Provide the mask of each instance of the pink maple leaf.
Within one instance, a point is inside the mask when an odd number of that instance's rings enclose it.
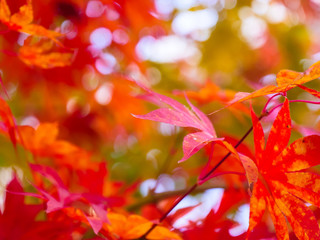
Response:
[[[31,193],[20,193],[16,192],[16,194],[31,196],[43,199],[47,201],[47,205],[46,212],[49,213],[60,210],[69,206],[70,206],[77,201],[81,201],[90,206],[93,210],[95,214],[92,216],[89,214],[83,213],[87,219],[93,230],[97,234],[101,229],[103,224],[108,222],[107,216],[107,212],[105,208],[105,203],[109,204],[109,198],[104,197],[96,194],[85,193],[79,194],[75,193],[71,193],[67,188],[55,170],[47,166],[40,165],[34,164],[30,164],[31,169],[35,172],[39,173],[53,184],[53,186],[57,191],[58,198],[57,198],[50,194],[45,190],[37,186],[33,185],[41,194]],[[112,198],[110,202],[112,203]]]
[[[199,130],[196,132],[187,134],[183,141],[183,149],[184,157],[178,162],[182,162],[188,159],[202,148],[207,144],[211,142],[218,141],[222,141],[224,138],[218,138],[211,122],[206,115],[192,104],[186,96],[186,99],[191,109],[187,108],[186,106],[171,98],[157,93],[138,83],[139,86],[149,93],[141,98],[148,100],[160,106],[161,108],[148,113],[144,115],[132,115],[137,118],[144,119],[166,123],[181,127],[189,127]],[[167,104],[171,107],[166,107]]]

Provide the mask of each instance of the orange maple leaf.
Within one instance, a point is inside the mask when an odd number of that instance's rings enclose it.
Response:
[[[101,235],[105,235],[108,239],[117,240],[121,240],[138,239],[146,233],[151,227],[154,223],[141,216],[133,214],[129,215],[125,213],[118,213],[108,210],[107,217],[108,221],[104,223],[102,228],[100,232]],[[177,233],[173,232],[166,228],[161,226],[157,226],[153,231],[149,233],[146,239],[177,240],[183,240]],[[62,209],[67,215],[84,223],[89,226],[90,224],[87,218],[82,210],[72,207],[67,208]],[[99,220],[99,217],[93,215],[92,219]]]
[[[237,93],[235,91],[228,89],[222,89],[212,81],[207,81],[199,90],[195,91],[187,91],[183,92],[179,91],[175,91],[176,94],[184,96],[183,95],[185,94],[190,98],[196,101],[200,104],[205,104],[210,103],[216,101],[225,105],[235,97]],[[248,115],[250,114],[250,110],[243,104],[242,103],[238,103],[231,106],[230,107],[230,111],[237,117],[241,120],[243,120],[243,114]]]
[[[313,89],[311,89],[307,87],[302,85],[298,85],[298,87],[307,92],[318,98],[320,98],[320,92]]]
[[[67,141],[57,139],[59,131],[57,123],[42,123],[35,129],[29,126],[23,126],[17,127],[20,135],[19,139],[26,149],[33,153],[34,156],[39,157],[48,157],[54,159],[56,163],[70,166],[74,168],[81,169],[92,169],[96,168],[97,164],[90,160],[91,158],[91,154],[77,146]]]
[[[63,36],[58,32],[49,30],[41,26],[42,25],[32,24],[33,19],[33,15],[32,0],[27,0],[25,5],[21,6],[18,12],[12,15],[6,0],[0,0],[0,19],[8,28],[12,30],[26,33],[32,35],[49,38],[58,43],[57,37]]]
[[[59,52],[53,51],[54,46],[53,42],[49,39],[41,39],[36,42],[32,42],[32,37],[28,37],[24,42],[24,44],[19,50],[18,56],[26,65],[34,66],[46,69],[58,67],[63,67],[71,65],[73,58],[73,53],[69,52]]]
[[[320,77],[320,61],[315,63],[304,72],[297,72],[289,70],[281,70],[277,75],[276,80],[278,86],[273,85],[269,85],[251,93],[241,92],[237,93],[234,99],[229,102],[229,106],[233,104],[238,103],[254,98],[271,94],[281,93],[285,93],[294,87],[299,86],[310,81]],[[304,88],[301,89],[305,90]]]
[[[110,211],[107,215],[110,224],[106,223],[104,224],[104,228],[108,230],[111,234],[117,236],[117,239],[137,239],[146,233],[150,229],[153,224],[152,222],[139,215],[132,215],[126,216],[122,214],[111,212]],[[148,234],[147,239],[179,240],[182,238],[177,234],[164,227],[158,226],[152,231]]]
[[[312,211],[306,206],[305,201],[320,207],[320,191],[319,186],[320,176],[307,169],[319,164],[320,135],[311,135],[297,140],[287,147],[291,133],[291,123],[288,100],[286,99],[274,122],[270,132],[266,146],[262,126],[254,112],[252,111],[255,151],[255,160],[256,170],[249,172],[254,182],[253,191],[250,202],[250,218],[249,223],[248,236],[261,220],[266,208],[269,210],[276,232],[278,239],[284,239],[289,240],[287,221],[289,222],[296,236],[300,239],[320,239],[320,230],[316,219]]]

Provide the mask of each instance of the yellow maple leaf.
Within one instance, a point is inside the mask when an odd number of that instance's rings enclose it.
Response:
[[[251,93],[241,92],[237,93],[234,99],[230,101],[228,106],[231,106],[233,104],[243,102],[243,101],[270,94],[285,93],[291,89],[318,78],[320,77],[320,60],[311,66],[304,72],[297,72],[290,70],[281,70],[277,75],[276,80],[278,86],[273,85],[269,85],[255,91]],[[302,88],[303,90],[307,90]]]

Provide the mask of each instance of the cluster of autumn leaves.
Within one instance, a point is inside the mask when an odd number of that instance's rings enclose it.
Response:
[[[5,0],[1,1],[1,7],[0,20],[7,26],[9,30],[17,31],[26,34],[26,38],[23,44],[19,49],[17,55],[25,64],[42,68],[50,68],[67,66],[71,64],[73,56],[73,51],[70,49],[64,49],[58,38],[62,36],[62,34],[56,31],[49,30],[41,26],[42,25],[33,24],[33,12],[32,1],[28,0],[26,4],[20,7],[19,12],[12,14]],[[55,45],[58,44],[63,51],[57,51]]]
[[[87,93],[92,112],[97,111],[86,119],[93,127],[88,128],[89,135],[99,137],[99,147],[103,145],[102,141],[110,141],[108,137],[91,134],[98,132],[106,132],[132,130],[138,137],[143,138],[149,126],[142,123],[148,120],[165,123],[188,129],[182,144],[183,155],[180,163],[186,161],[203,148],[207,151],[209,160],[206,166],[201,168],[195,188],[222,174],[224,180],[232,185],[239,184],[243,190],[225,188],[220,205],[215,211],[211,210],[205,219],[195,222],[190,222],[185,228],[177,229],[172,228],[173,223],[196,207],[186,207],[168,216],[163,213],[176,203],[176,198],[160,199],[161,207],[157,205],[156,194],[142,208],[139,214],[124,210],[138,201],[134,197],[138,189],[139,182],[129,184],[112,179],[107,163],[94,147],[88,150],[72,138],[72,134],[78,131],[76,124],[78,110],[75,106],[71,126],[64,122],[65,126],[70,126],[71,135],[64,139],[60,133],[60,122],[41,122],[35,127],[19,124],[7,102],[1,97],[0,102],[1,131],[2,141],[11,143],[12,149],[10,157],[14,159],[7,170],[12,172],[13,177],[5,188],[6,195],[3,209],[0,214],[0,239],[205,239],[260,239],[266,237],[282,239],[289,239],[295,236],[299,239],[320,239],[320,234],[317,213],[312,211],[306,202],[320,208],[319,187],[320,178],[313,166],[319,165],[320,135],[313,134],[300,138],[289,144],[292,127],[289,105],[290,101],[286,96],[288,90],[298,87],[320,99],[320,92],[301,85],[320,77],[320,62],[316,62],[303,73],[287,70],[280,71],[277,76],[277,86],[270,85],[250,93],[239,93],[222,89],[210,82],[198,92],[175,92],[176,94],[185,96],[188,106],[162,94],[157,93],[138,81],[130,81],[125,77],[117,75],[113,76],[113,95],[108,107],[109,115],[93,103],[93,93]],[[6,0],[0,0],[0,20],[7,28],[3,34],[11,31],[26,34],[22,45],[17,47],[16,56],[26,65],[40,75],[51,68],[72,68],[78,57],[76,50],[66,46],[61,42],[65,35],[34,23],[33,2],[28,0],[12,15]],[[244,112],[251,115],[253,138],[255,154],[238,139],[218,136],[210,118],[188,99],[199,102],[218,101],[233,112]],[[237,223],[227,217],[233,208],[250,201],[250,215],[248,232],[233,237],[229,232]],[[123,3],[120,13],[124,22],[130,22],[133,29],[140,30],[144,20],[156,21],[151,14],[138,17],[139,7],[144,1],[140,0],[134,5]],[[284,101],[271,109],[265,108],[260,117],[243,105],[244,101],[272,94],[276,96],[284,96]],[[262,118],[281,108],[274,120],[266,144],[264,131],[261,124]],[[136,115],[147,112],[143,100],[151,101],[160,108],[143,115]],[[264,220],[266,208],[274,224],[275,233],[269,230]],[[216,171],[212,171],[226,153],[230,157],[222,161],[229,161],[231,167],[223,166]],[[134,57],[133,50],[129,47],[122,49],[128,60]],[[132,95],[130,87],[144,91],[139,97]],[[244,175],[246,175],[250,196],[242,186]],[[5,77],[2,86],[6,97],[12,97],[6,92]],[[91,63],[82,59],[77,68]],[[227,175],[237,174],[239,178],[233,178]],[[122,101],[127,101],[127,107],[123,107]],[[104,1],[107,5],[114,1]],[[69,83],[79,87],[76,82]]]
[[[146,89],[152,96],[151,100],[155,102],[159,101],[167,104],[172,108],[161,108],[142,116],[135,116],[140,118],[168,123],[183,127],[191,127],[200,131],[186,135],[183,141],[183,148],[184,156],[181,161],[185,161],[210,142],[221,143],[242,162],[248,180],[249,186],[253,188],[250,200],[250,218],[247,238],[261,220],[266,209],[268,209],[275,227],[277,239],[289,239],[288,221],[298,239],[318,239],[320,235],[320,229],[316,218],[313,213],[305,204],[306,202],[319,207],[319,175],[309,168],[319,165],[320,135],[311,135],[298,139],[288,146],[291,134],[291,118],[289,108],[289,100],[286,98],[274,121],[265,146],[265,138],[263,129],[259,119],[251,110],[255,151],[255,157],[251,159],[237,151],[222,138],[218,138],[212,125],[208,118],[187,99],[192,111],[174,100]],[[320,65],[318,61],[303,73],[285,70],[281,71],[277,77],[278,86],[267,86],[252,93],[240,93],[241,98],[232,100],[229,104],[239,103],[245,100],[269,94],[285,94],[289,90],[297,86],[319,98],[319,92],[299,85],[319,77],[319,69]],[[201,176],[198,182],[203,183]]]
[[[142,216],[137,215],[111,211],[112,206],[121,207],[127,202],[128,194],[121,189],[121,183],[106,181],[108,175],[105,163],[92,161],[92,153],[83,149],[68,141],[58,139],[59,132],[57,123],[42,123],[35,129],[30,126],[18,126],[8,104],[1,97],[1,114],[2,124],[1,133],[10,139],[13,145],[15,154],[19,155],[19,146],[31,153],[33,159],[37,162],[41,159],[54,159],[54,166],[60,166],[62,172],[67,168],[73,170],[76,178],[80,181],[84,192],[92,192],[90,193],[77,194],[69,191],[55,170],[44,165],[30,164],[29,166],[36,183],[32,184],[39,194],[23,192],[20,182],[17,178],[17,168],[14,168],[14,179],[6,186],[6,196],[3,210],[0,215],[0,239],[73,239],[84,234],[89,226],[96,234],[100,233],[109,239],[134,239],[139,237],[149,229],[153,223]],[[22,5],[17,13],[12,14],[6,0],[0,0],[0,21],[8,28],[4,33],[8,31],[15,31],[25,34],[23,44],[18,50],[16,55],[24,64],[43,69],[70,66],[74,58],[74,50],[66,47],[58,40],[64,36],[57,31],[49,30],[37,24],[33,24],[33,8],[31,0],[27,0],[26,4]],[[163,227],[157,227],[150,237],[164,239],[181,239],[178,234],[174,233]],[[47,203],[45,207],[41,204],[25,204],[24,195],[38,198]],[[36,216],[44,210],[47,215],[46,219],[41,221],[36,220]],[[46,178],[51,184],[50,188],[44,186]],[[95,181],[91,183],[86,182],[87,177]],[[103,193],[105,188],[110,193]]]

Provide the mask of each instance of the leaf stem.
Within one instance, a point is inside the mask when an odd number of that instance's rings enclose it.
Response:
[[[303,100],[289,100],[290,104],[292,102],[299,102],[311,104],[320,104],[320,102],[313,101]]]
[[[212,169],[203,177],[200,179],[198,180],[204,180],[210,176],[226,159],[231,155],[231,152],[228,152]],[[253,129],[253,127],[251,127],[237,143],[234,147],[235,148],[237,148],[245,139],[251,132]],[[259,121],[260,120],[266,115],[262,115],[259,117]]]
[[[270,110],[268,110],[270,111],[266,110],[266,105],[267,107],[268,101],[267,103],[264,108],[262,112],[263,115],[264,113],[268,115],[272,113],[273,111],[279,107],[280,107],[284,104],[282,103],[274,107]],[[305,100],[289,100],[290,103],[294,102],[298,102],[310,104],[320,104],[320,102]],[[269,101],[270,100],[277,95],[277,94],[275,95],[268,100]]]
[[[140,201],[133,204],[127,207],[128,212],[133,212],[140,208],[142,206],[152,203],[156,203],[164,199],[167,199],[171,197],[178,196],[179,196],[185,193],[188,189],[184,188],[179,190],[170,191],[149,195],[141,199]],[[222,188],[227,189],[227,185],[225,183],[221,182],[214,182],[216,183],[204,184],[203,185],[196,187],[198,188],[193,191],[195,193],[200,193],[205,191],[206,190],[214,188]]]
[[[282,106],[284,104],[282,103],[274,107],[270,110],[266,112],[268,115],[270,114],[276,109]]]
[[[269,98],[264,107],[262,111],[262,114],[268,112],[267,109],[268,105],[271,101],[271,100],[277,96],[281,95],[281,93],[278,93],[274,95]]]
[[[181,196],[179,196],[178,200],[177,198],[171,207],[162,215],[158,222],[159,223],[154,223],[150,229],[140,238],[138,239],[142,240],[146,239],[147,235],[160,223],[164,220],[175,207],[187,196],[197,188],[199,184],[197,183],[196,183],[191,187],[189,188],[187,192],[186,192]]]

